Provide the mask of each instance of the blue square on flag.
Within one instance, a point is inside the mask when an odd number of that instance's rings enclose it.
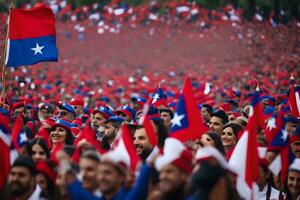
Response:
[[[9,67],[14,67],[26,65],[32,65],[39,62],[48,61],[58,62],[58,50],[56,44],[55,17],[51,9],[43,4],[40,3],[31,9],[12,9],[10,13],[9,22],[7,47],[6,56],[6,60],[5,64]]]

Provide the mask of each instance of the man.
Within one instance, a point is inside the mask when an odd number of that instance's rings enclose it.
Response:
[[[141,97],[133,97],[131,98],[130,107],[131,107],[135,110],[137,111],[142,110],[145,103],[146,103],[146,99]]]
[[[209,125],[210,124],[211,114],[213,111],[212,107],[210,105],[206,104],[202,104],[201,108],[201,112],[202,118],[205,124]]]
[[[222,110],[217,110],[213,112],[211,116],[212,116],[210,122],[210,127],[209,125],[210,130],[211,130],[221,135],[222,134],[222,130],[225,124],[229,122],[227,114]]]
[[[145,128],[142,126],[137,126],[135,132],[134,131],[133,142],[134,144],[138,155],[145,161],[149,155],[150,155],[154,148],[154,147],[150,142],[147,135]]]
[[[43,103],[39,105],[38,108],[38,117],[41,122],[43,122],[45,119],[52,118],[54,114],[54,110],[52,106],[50,106],[52,105],[47,103]]]
[[[136,111],[132,108],[127,105],[124,106],[119,110],[116,111],[117,115],[120,117],[124,118],[125,121],[128,122],[132,121],[135,117],[136,115]]]
[[[296,158],[300,158],[300,126],[298,126],[291,137],[290,138],[290,145],[292,152]]]
[[[80,98],[73,98],[69,101],[69,105],[71,105],[75,111],[76,115],[76,117],[77,117],[81,118],[83,114],[84,108],[84,101]]]
[[[86,151],[80,156],[79,165],[79,170],[80,168],[79,174],[81,178],[82,182],[81,180],[82,187],[96,196],[99,197],[101,196],[101,193],[98,188],[98,182],[96,178],[94,177],[97,177],[97,171],[98,165],[100,162],[100,158],[97,152],[93,151]]]
[[[12,111],[13,109],[13,119],[17,118],[20,114],[21,115],[24,116],[25,112],[25,106],[23,102],[16,102],[18,103],[14,103],[13,106]]]
[[[97,138],[100,140],[102,140],[103,136],[104,126],[106,119],[107,119],[113,116],[113,114],[108,108],[101,106],[99,107],[93,111],[93,113],[91,121],[91,126],[93,130],[94,130],[97,135],[98,133]]]
[[[287,180],[287,187],[288,191],[287,194],[286,199],[296,200],[300,199],[300,159],[298,158],[296,159],[295,159],[291,165],[290,164]]]
[[[73,108],[73,107],[68,104],[58,104],[58,107],[57,118],[63,119],[69,122],[72,122],[75,118],[76,114],[74,109]]]
[[[271,186],[271,183],[268,181],[270,177],[270,172],[268,168],[268,161],[264,159],[260,159],[259,174],[259,176],[257,181],[258,189],[260,189],[256,192],[258,192],[258,199],[262,200],[271,199],[279,199],[280,192]]]
[[[172,124],[171,120],[173,119],[174,115],[173,111],[169,109],[160,109],[160,111],[161,119],[162,119],[165,126],[168,130],[169,130]]]
[[[36,174],[35,165],[31,157],[23,156],[19,156],[14,162],[12,166],[8,181],[11,191],[12,196],[17,199],[20,200],[28,200],[45,199],[49,199],[48,195],[36,184],[36,180],[35,175]]]
[[[120,127],[124,120],[124,119],[119,117],[113,116],[106,120],[104,124],[104,134],[102,142],[102,147],[105,149],[109,150],[113,145],[118,132]]]
[[[189,151],[185,150],[179,155],[180,156],[169,163],[165,163],[163,166],[159,167],[159,179],[160,181],[159,186],[162,197],[162,199],[169,200],[178,200],[185,199],[185,187],[188,181],[189,176],[192,171],[193,168],[192,163],[192,155]]]

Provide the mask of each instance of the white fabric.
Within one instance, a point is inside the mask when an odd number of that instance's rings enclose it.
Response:
[[[267,184],[266,184],[262,191],[256,190],[258,191],[254,191],[258,194],[257,198],[258,196],[258,200],[266,200],[267,191],[268,187]],[[280,192],[274,188],[272,187],[271,189],[270,200],[278,200],[279,198],[279,196]]]
[[[39,185],[36,185],[34,192],[32,194],[28,199],[29,200],[39,200],[40,199],[40,195],[42,191],[42,190]]]
[[[300,174],[300,158],[296,158],[291,165],[290,164],[289,170],[296,171],[298,171]]]

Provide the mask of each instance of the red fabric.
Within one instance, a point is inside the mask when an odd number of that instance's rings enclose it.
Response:
[[[22,132],[24,124],[23,125],[23,120],[21,116],[18,116],[15,121],[14,125],[12,129],[12,139],[14,147],[18,152],[20,148],[21,148],[18,141],[19,135]]]
[[[9,39],[20,39],[40,37],[44,36],[55,35],[55,17],[51,9],[43,4],[40,3],[31,9],[17,9],[15,8],[11,10],[9,29]]]

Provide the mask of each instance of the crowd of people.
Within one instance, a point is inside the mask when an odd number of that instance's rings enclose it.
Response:
[[[242,11],[229,5],[217,11],[204,9],[192,3],[168,3],[167,10],[161,10],[158,5],[144,5],[136,8],[127,6],[113,1],[106,5],[95,4],[89,7],[84,6],[74,10],[64,1],[53,1],[51,8],[60,20],[58,33],[61,61],[57,66],[45,64],[33,67],[10,68],[6,82],[6,94],[0,100],[0,143],[6,134],[11,141],[9,145],[10,161],[9,169],[5,168],[5,160],[0,158],[0,170],[4,173],[0,182],[0,199],[98,199],[105,200],[128,199],[150,200],[167,199],[174,200],[193,199],[243,199],[243,194],[237,188],[238,172],[232,166],[231,158],[242,135],[249,130],[247,126],[251,116],[251,94],[258,89],[260,93],[260,103],[263,109],[262,117],[257,128],[257,138],[259,157],[259,173],[255,180],[257,187],[254,192],[258,199],[300,200],[300,118],[291,107],[291,89],[294,88],[296,105],[300,111],[298,80],[299,72],[299,46],[291,45],[290,40],[286,35],[290,30],[269,18],[272,29],[256,34],[254,25],[244,21],[241,15]],[[78,50],[80,42],[90,47],[95,40],[86,39],[95,36],[89,31],[95,26],[98,34],[111,33],[119,33],[122,28],[126,30],[150,27],[148,35],[142,38],[146,41],[156,30],[160,29],[160,35],[174,35],[185,32],[184,27],[193,27],[201,34],[206,30],[211,29],[205,39],[221,31],[229,25],[233,29],[234,37],[244,49],[251,48],[257,50],[252,59],[241,62],[228,61],[215,66],[215,55],[207,57],[208,63],[200,66],[165,66],[161,63],[153,66],[107,65],[99,62],[97,44],[94,51]],[[172,132],[182,126],[188,126],[181,114],[180,105],[182,83],[186,75],[190,77],[194,97],[198,107],[194,112],[204,130],[193,130],[187,135],[197,133],[199,137],[192,137],[184,142],[172,139]],[[278,50],[267,35],[267,31],[278,33]],[[281,161],[281,172],[273,168],[281,154]],[[286,44],[286,52],[282,52],[282,57],[276,50],[281,51],[282,44]],[[256,14],[256,21],[263,21],[262,16]],[[75,28],[78,37],[73,38]],[[191,57],[181,59],[187,62]],[[6,19],[1,15],[0,21]],[[217,52],[221,58],[223,53]],[[282,133],[277,139],[277,133]],[[85,56],[73,56],[81,54]]]

